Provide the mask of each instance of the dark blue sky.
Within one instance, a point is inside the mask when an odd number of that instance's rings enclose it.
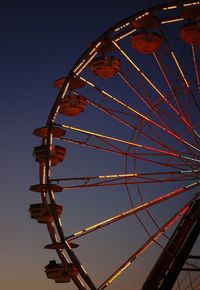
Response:
[[[48,114],[57,92],[53,85],[54,80],[68,73],[75,62],[92,41],[110,27],[126,17],[140,10],[166,1],[125,0],[121,1],[108,0],[96,1],[59,1],[11,1],[1,1],[0,8],[0,21],[1,51],[0,55],[1,73],[0,123],[1,197],[0,225],[1,231],[1,254],[0,275],[1,287],[7,290],[25,290],[66,289],[65,285],[57,285],[46,278],[43,268],[51,258],[52,254],[42,248],[49,242],[47,233],[44,227],[30,219],[27,210],[30,203],[37,202],[37,194],[29,192],[29,186],[37,182],[38,175],[37,166],[32,157],[32,148],[39,143],[36,137],[32,136],[33,129],[44,125]],[[71,289],[72,285],[67,285]]]

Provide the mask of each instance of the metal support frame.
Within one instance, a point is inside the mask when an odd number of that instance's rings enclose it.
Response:
[[[198,195],[194,202],[191,205],[189,209],[182,218],[180,222],[174,232],[171,238],[164,249],[145,282],[141,290],[171,290],[187,259],[193,257],[189,255],[195,242],[200,234],[200,196]]]

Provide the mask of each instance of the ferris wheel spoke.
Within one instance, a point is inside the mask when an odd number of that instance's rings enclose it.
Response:
[[[117,43],[113,41],[113,43],[122,54],[129,62],[137,71],[143,78],[155,91],[161,98],[172,110],[175,113],[188,125],[188,123],[180,114],[175,108],[164,95],[150,80],[142,71],[129,57],[120,47]],[[173,53],[173,55],[175,59],[175,55]]]
[[[124,107],[132,112],[141,118],[141,120],[144,120],[152,124],[168,135],[169,135],[178,140],[186,146],[188,146],[198,151],[200,151],[200,149],[199,149],[189,142],[185,140],[179,136],[175,133],[167,129],[151,119],[138,111],[134,109],[118,99],[114,97],[110,94],[107,92],[98,88],[98,87],[82,77],[79,78],[82,80],[90,86],[94,88],[96,90],[110,99]]]
[[[143,184],[149,184],[163,183],[174,182],[187,181],[196,180],[197,176],[198,170],[190,170],[192,171],[184,170],[179,171],[160,173],[144,173],[120,174],[104,175],[93,177],[95,176],[87,177],[65,178],[60,178],[50,179],[51,182],[69,182],[73,181],[78,182],[79,180],[79,184],[77,184],[62,186],[63,189],[74,189],[94,187],[111,186],[131,185],[136,184],[136,185]],[[101,181],[92,182],[95,180],[99,180]],[[132,179],[136,179],[133,182]],[[160,178],[157,177],[160,176]]]
[[[180,157],[180,155],[172,151],[168,151],[160,150],[160,149],[136,143],[125,140],[102,134],[90,131],[75,127],[67,125],[61,125],[57,124],[55,125],[60,126],[65,129],[69,129],[69,130],[85,134],[89,136],[92,136],[104,139],[106,139],[123,144],[129,145],[134,147],[138,147],[138,148],[147,150],[163,154],[164,155]]]
[[[160,99],[156,102],[153,104],[150,103],[147,99],[148,98],[143,97],[141,93],[130,83],[131,82],[127,80],[125,76],[122,72],[118,72],[118,74],[131,89],[132,90],[133,90],[140,99],[154,114],[165,126],[165,128],[169,130],[174,133],[175,133],[174,131],[164,119],[160,114],[157,109],[158,109],[159,103],[160,103],[162,99]],[[173,112],[175,112],[176,116],[180,119],[175,119],[178,121],[182,123],[184,120],[184,122],[191,130],[191,125],[187,122],[183,118],[179,112],[174,108],[173,107]],[[168,105],[171,102],[167,101]],[[174,116],[173,118],[175,118]]]
[[[67,241],[71,241],[78,238],[82,236],[90,233],[103,227],[107,226],[124,218],[132,215],[138,212],[146,209],[172,198],[200,185],[200,181],[196,181],[196,182],[190,184],[183,187],[177,189],[152,200],[151,200],[129,210],[121,213],[96,224],[92,225],[77,232],[65,238]]]
[[[167,77],[162,66],[162,65],[157,56],[156,53],[153,53],[154,56],[162,73],[163,74],[172,95],[178,105],[179,111],[176,110],[174,106],[170,103],[170,101],[161,94],[161,96],[163,96],[157,104],[162,100],[164,100],[169,106],[176,115],[178,117],[177,121],[179,118],[179,122],[183,122],[190,130],[191,132],[199,138],[200,136],[199,134],[192,126],[187,120],[184,113],[180,103],[177,98],[168,78]],[[168,125],[164,120],[158,113],[154,111],[154,108],[155,104],[149,104],[147,100],[147,99],[144,98],[125,77],[122,73],[123,72],[118,72],[118,74],[139,97],[142,101],[143,102],[148,106],[165,125],[167,129]],[[171,127],[170,130],[174,133]],[[173,54],[174,58],[176,57]]]
[[[128,145],[133,147],[137,147],[141,149],[143,149],[155,152],[160,153],[166,156],[172,156],[185,160],[187,160],[199,163],[200,161],[200,160],[181,154],[175,153],[171,151],[166,151],[155,148],[148,146],[143,145],[141,144],[135,143],[117,138],[105,135],[98,133],[93,132],[86,130],[85,130],[71,126],[65,125],[61,125],[57,124],[55,125],[60,126],[63,128],[78,132],[91,136],[94,136],[99,138],[111,140],[119,143]]]
[[[125,151],[119,149],[117,150],[110,149],[105,147],[94,144],[90,144],[89,145],[88,140],[84,141],[78,140],[62,137],[61,139],[66,142],[78,145],[82,145],[81,146],[90,148],[100,150],[98,151],[103,151],[109,153],[121,156],[127,156],[132,158],[133,156],[133,155],[128,153]]]
[[[139,93],[137,89],[127,80],[124,74],[120,71],[119,70],[118,74],[131,89],[132,90],[133,90],[140,99],[155,115],[165,126],[165,128],[166,128],[172,132],[175,133],[171,127],[166,122],[160,114],[159,115],[157,108],[159,102],[160,104],[160,100],[153,104],[149,103],[150,102],[146,99],[148,98],[143,97],[141,93]],[[178,111],[175,111],[176,115],[180,118],[179,122],[183,122],[183,119]],[[188,124],[187,122],[187,126],[192,127]],[[173,112],[175,110],[174,108]]]
[[[169,78],[168,77],[165,71],[160,59],[159,58],[158,54],[155,52],[153,52],[153,55],[159,67],[161,72],[164,77],[164,78],[166,81],[168,88],[169,88],[173,98],[174,98],[175,102],[176,103],[178,107],[180,112],[179,117],[180,115],[181,114],[184,118],[186,121],[186,117],[185,115],[182,107],[175,93]]]
[[[94,176],[88,176],[65,178],[60,178],[50,179],[51,183],[53,181],[57,181],[57,182],[61,181],[65,181],[84,180],[88,180],[86,181],[93,180],[102,180],[117,178],[117,179],[128,178],[141,178],[145,176],[160,176],[177,175],[192,176],[194,173],[194,177],[196,178],[196,174],[200,174],[200,170],[196,169],[197,170],[189,170],[169,171],[160,172],[162,171],[155,172],[137,173],[138,172],[130,173],[122,173],[110,174]]]
[[[146,209],[145,211],[149,217],[156,229],[159,229],[160,228],[158,224],[158,223],[154,217],[151,213],[149,209]],[[138,192],[141,203],[144,203],[144,200],[141,189],[139,183],[138,185],[137,183],[136,188]],[[130,192],[129,187],[127,186],[129,197],[130,195],[131,203],[131,204],[133,208],[133,204]],[[168,237],[166,236],[163,232],[163,237],[164,235],[167,239]]]
[[[172,60],[173,60],[175,65],[178,70],[179,73],[181,77],[183,82],[188,89],[190,86],[182,69],[181,66],[178,61],[173,50],[171,49],[170,45],[165,36],[165,35],[164,31],[160,28],[160,30],[162,34],[163,39],[165,43],[166,47],[168,51],[171,56]]]
[[[184,75],[182,70],[175,55],[173,51],[171,51],[172,58],[173,58],[177,66],[184,81],[186,86],[194,100],[194,101],[197,106],[200,112],[200,107],[196,98],[192,92],[191,92],[189,83],[187,81],[185,75]]]
[[[109,148],[113,148],[111,150],[115,151],[116,153],[116,151],[121,153],[123,151],[111,142],[108,141],[107,138],[103,139],[100,137],[96,137],[96,138],[105,144],[105,145],[111,147]]]
[[[156,52],[152,54],[154,55],[154,56],[163,75],[169,88],[172,95],[175,101],[178,106],[180,112],[179,117],[180,117],[183,122],[184,120],[184,122],[194,135],[194,139],[198,144],[199,146],[199,140],[198,142],[197,137],[200,138],[200,136],[199,134],[194,128],[190,121],[188,121],[184,111],[183,110],[182,106],[181,106],[180,102],[177,97],[175,92],[166,74],[162,64],[158,57]],[[180,116],[182,115],[184,118],[184,119]],[[194,63],[196,60],[195,58]],[[165,113],[166,115],[166,112]]]
[[[189,208],[189,206],[191,203],[191,201],[188,203],[181,209],[169,220],[160,228],[159,228],[157,232],[150,237],[139,249],[135,252],[108,278],[102,283],[100,287],[98,287],[98,290],[102,290],[106,288],[108,286],[126,270],[134,261],[137,258],[144,253],[146,249],[147,249],[154,243],[156,243],[157,239],[159,239],[160,236],[165,234],[166,231],[176,223],[178,219],[186,213]]]
[[[193,162],[200,163],[200,160],[198,159],[192,158],[188,156],[181,155],[180,158],[192,161]]]
[[[160,63],[157,58],[155,52],[154,55],[164,76],[167,81],[167,83],[170,88],[170,90],[176,101],[177,102],[178,102],[178,106],[181,111],[181,113],[177,111],[173,105],[170,102],[156,87],[146,76],[134,63],[126,54],[117,44],[113,42],[119,50],[134,67],[153,88],[158,93],[162,100],[164,100],[173,111],[180,119],[198,138],[200,137],[199,133],[195,130],[194,129],[191,124],[187,121],[179,102],[178,101],[173,90],[169,82],[169,81],[164,73],[164,72]],[[183,73],[179,64],[173,51],[170,50],[170,53],[185,83],[187,88],[189,88],[189,85]],[[189,91],[190,93],[194,99],[196,104],[198,107],[199,109],[199,106],[195,97],[192,93],[190,89]],[[133,86],[131,86],[132,88],[133,90]],[[139,93],[135,91],[137,94]],[[130,82],[129,85],[130,87]]]
[[[141,69],[137,67],[137,66],[129,57],[120,47],[117,43],[113,41],[113,43],[118,49],[125,57],[131,64],[147,82],[158,94],[161,98],[173,111],[192,131],[195,135],[196,133],[199,138],[199,135],[191,126],[188,122],[174,107],[169,101],[158,89],[148,78],[141,70]],[[177,66],[182,77],[183,77],[185,84],[187,84],[187,88],[189,89],[189,85],[183,73],[179,64],[173,51],[170,51],[171,55]],[[155,123],[155,125],[159,127],[161,129],[168,132],[171,135],[175,137],[177,137],[176,133],[172,131],[168,130],[164,127]],[[194,146],[185,140],[181,142],[183,142],[189,146],[194,147]],[[195,96],[192,94],[191,90],[190,92],[195,100],[196,105],[197,103]],[[126,80],[126,81],[133,90],[133,86]],[[123,76],[121,73],[117,73],[122,77]],[[150,120],[150,122],[154,123],[154,122]],[[134,91],[136,92],[135,88]],[[123,78],[124,80],[126,79],[124,78]],[[137,94],[139,94],[138,91]]]
[[[105,152],[113,154],[130,158],[134,158],[133,157],[139,160],[152,164],[156,164],[164,167],[168,167],[178,169],[180,169],[186,166],[186,162],[182,163],[183,164],[171,163],[166,163],[164,160],[163,162],[156,160],[144,158],[149,156],[149,154],[140,154],[138,153],[136,157],[134,154],[121,150],[117,151],[113,150],[100,146],[98,146],[94,144],[88,144],[88,142],[87,141],[83,141],[62,137],[60,139],[66,142],[67,142],[85,147],[86,147],[99,150]],[[154,156],[152,153],[150,156]],[[158,157],[158,154],[157,155]]]
[[[103,95],[107,97],[118,104],[130,111],[140,118],[142,120],[143,120],[147,121],[151,123],[157,127],[165,132],[174,136],[176,135],[174,134],[168,130],[167,129],[149,118],[148,117],[137,110],[136,110],[125,103],[121,101],[104,90],[102,90],[99,88],[94,84],[87,80],[82,77],[79,78],[82,80],[90,86],[92,87]]]
[[[200,106],[198,102],[198,101],[193,93],[192,93],[189,82],[188,82],[186,77],[177,58],[175,54],[172,50],[173,49],[169,48],[169,45],[167,45],[169,49],[170,54],[174,62],[177,67],[180,74],[185,85],[186,89],[192,97],[198,109],[199,112],[200,110]]]
[[[161,141],[159,142],[162,142],[162,140],[160,140],[160,136],[158,134],[153,128],[151,125],[151,124],[148,123],[147,126],[152,133],[151,136],[152,136],[156,135],[154,136]],[[192,156],[197,158],[199,157],[195,154],[194,153],[189,146],[185,146],[185,148],[187,151],[189,156]],[[175,153],[176,151],[176,147],[179,143],[179,141],[177,140],[175,140],[174,144],[170,146],[171,151],[172,149]],[[166,160],[166,164],[167,163],[174,159],[176,157],[174,156],[170,156],[168,160]],[[163,145],[164,148],[169,149],[169,147],[167,145]],[[188,163],[190,161],[188,160],[189,161],[184,160],[185,163],[189,164],[192,162]],[[180,155],[184,153],[183,152],[179,152]]]
[[[148,136],[148,134],[144,132],[140,129],[138,127],[134,126],[126,121],[122,119],[114,114],[108,109],[105,108],[99,104],[96,103],[88,99],[88,103],[89,103],[96,108],[107,114],[119,122],[132,129],[136,132],[139,133],[144,136],[151,141],[156,144],[163,147],[164,148],[170,151],[170,148],[165,144],[164,144],[162,140],[159,141],[154,138],[149,134]]]
[[[133,113],[142,120],[144,120],[150,122],[162,130],[167,131],[169,133],[166,128],[163,127],[154,121],[148,118],[148,117],[137,110],[136,110],[125,103],[121,101],[104,90],[102,90],[94,84],[87,80],[82,77],[79,78],[82,80],[90,86],[99,92],[106,97],[107,97],[111,100],[120,105],[126,109]]]
[[[150,178],[143,178],[143,180],[135,181],[125,181],[117,182],[116,180],[110,181],[110,183],[107,181],[95,183],[92,183],[88,184],[84,183],[79,185],[63,186],[62,189],[66,190],[73,189],[87,188],[100,187],[107,187],[112,186],[112,187],[116,186],[129,185],[149,184],[166,183],[172,182],[189,181],[193,181],[197,179],[193,177],[180,177],[178,178],[168,178],[167,180],[163,180]]]
[[[190,150],[190,154],[188,156],[185,156],[184,153],[182,152],[181,154],[179,151],[180,155],[179,157],[181,158],[185,165],[190,167],[194,169],[195,168],[193,160],[190,158],[194,157],[198,158],[199,157],[195,154],[191,154],[192,153]],[[175,158],[173,157],[175,156],[169,156],[169,158],[165,161],[166,163],[167,164],[171,163]],[[170,147],[175,149],[174,150],[174,152],[177,145],[178,145],[178,141],[176,142],[174,142],[173,146]],[[195,159],[198,160],[195,162],[198,162],[199,159]],[[184,157],[182,159],[181,155],[182,156]],[[184,156],[186,157],[185,159]]]
[[[192,53],[194,66],[196,77],[197,82],[199,91],[200,91],[200,81],[198,67],[196,55],[196,52],[198,48],[196,47],[192,44],[191,46],[192,50]]]

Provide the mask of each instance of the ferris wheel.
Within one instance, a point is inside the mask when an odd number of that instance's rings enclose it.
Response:
[[[200,207],[199,193],[200,183],[199,175],[200,153],[200,80],[199,76],[200,48],[200,1],[174,1],[150,8],[126,18],[109,29],[93,42],[81,56],[68,74],[55,81],[54,85],[58,90],[58,94],[44,126],[34,130],[34,134],[41,139],[40,145],[34,148],[33,156],[39,165],[39,183],[29,187],[31,191],[38,192],[41,200],[36,204],[31,204],[29,210],[31,218],[46,226],[50,237],[50,243],[44,247],[54,252],[56,257],[45,266],[46,276],[58,283],[73,283],[77,289],[97,289],[102,290],[107,287],[114,289],[200,289],[198,236],[200,229],[199,211]],[[162,288],[173,265],[176,270],[173,285]]]

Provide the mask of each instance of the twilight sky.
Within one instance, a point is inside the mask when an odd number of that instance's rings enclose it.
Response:
[[[53,256],[51,252],[42,248],[49,243],[49,238],[45,228],[29,218],[28,209],[30,203],[38,203],[37,193],[29,192],[29,186],[38,182],[38,168],[32,157],[33,147],[39,145],[39,140],[32,135],[33,130],[44,125],[50,109],[57,94],[57,90],[53,86],[54,80],[67,74],[75,62],[90,43],[111,26],[128,16],[147,7],[166,2],[161,0],[128,0],[118,1],[112,0],[92,1],[88,0],[82,1],[53,0],[17,1],[12,0],[8,1],[1,1],[0,8],[1,62],[0,134],[1,186],[1,207],[0,214],[1,242],[0,255],[1,259],[0,270],[0,285],[3,290],[33,290],[74,289],[72,284],[56,284],[45,276],[44,267]],[[95,253],[97,260],[99,253]]]

